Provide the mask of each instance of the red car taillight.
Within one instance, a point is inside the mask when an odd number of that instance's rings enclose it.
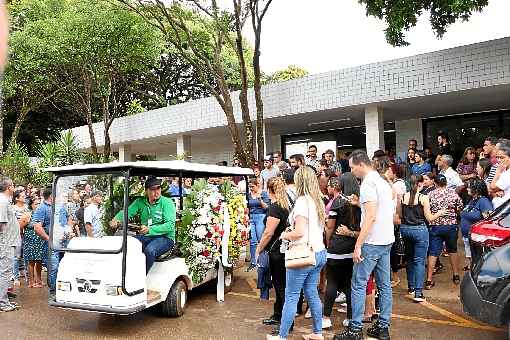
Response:
[[[510,228],[506,228],[499,225],[497,221],[484,221],[473,225],[471,233],[471,241],[482,244],[483,246],[494,247],[499,247],[508,243],[510,243]]]

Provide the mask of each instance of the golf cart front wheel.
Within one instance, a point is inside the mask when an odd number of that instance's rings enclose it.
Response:
[[[173,317],[179,317],[183,315],[185,307],[187,300],[187,287],[185,282],[181,280],[177,280],[172,286],[169,292],[166,300],[161,303],[162,314],[166,316]]]

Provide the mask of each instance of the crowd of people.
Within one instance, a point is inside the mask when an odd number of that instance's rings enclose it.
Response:
[[[6,312],[20,309],[19,305],[12,300],[16,298],[16,290],[22,283],[23,276],[27,288],[42,288],[47,285],[49,292],[50,300],[54,298],[58,268],[63,255],[59,249],[66,248],[71,239],[77,237],[98,238],[105,235],[104,208],[103,200],[104,192],[87,182],[76,183],[55,198],[50,187],[41,189],[33,188],[30,184],[25,187],[17,186],[7,177],[1,177],[0,185],[0,311]],[[141,223],[134,236],[142,243],[142,249],[146,258],[146,271],[149,271],[156,258],[173,248],[175,239],[176,206],[173,199],[162,196],[162,180],[153,176],[139,178],[145,189],[145,194],[132,201],[128,208],[128,218],[138,217]],[[120,210],[109,223],[109,232],[116,233],[123,219],[123,210]],[[175,181],[168,179],[168,196],[175,194]],[[191,187],[191,180],[186,178],[183,182],[183,195],[187,194]],[[50,236],[53,207],[54,206],[55,225]],[[42,271],[47,271],[47,281],[43,284]],[[52,241],[53,247],[47,246]]]
[[[16,299],[16,289],[25,281],[27,288],[39,288],[48,287],[50,295],[55,293],[58,264],[63,254],[55,251],[49,251],[48,246],[50,239],[50,222],[52,218],[52,206],[54,198],[50,187],[44,188],[36,188],[29,184],[25,186],[16,186],[8,177],[3,177],[0,181],[0,224],[1,228],[0,239],[0,251],[4,260],[0,265],[0,311],[12,311],[21,307],[11,299]],[[63,227],[60,232],[53,235],[54,243],[58,237],[59,246],[64,248],[71,237],[81,236],[98,236],[102,229],[98,208],[102,199],[102,193],[98,191],[93,191],[90,184],[86,183],[71,191],[57,207],[58,224]],[[44,283],[42,272],[47,272],[47,279]]]
[[[263,158],[263,169],[254,167],[254,177],[244,184],[248,194],[251,231],[249,271],[257,269],[262,298],[268,298],[270,286],[274,288],[276,297],[272,315],[261,322],[273,328],[267,339],[285,339],[292,330],[296,314],[313,319],[313,331],[305,339],[322,339],[322,329],[333,327],[331,319],[334,302],[345,302],[341,312],[347,313],[341,330],[334,339],[363,339],[363,324],[372,323],[366,334],[379,339],[388,339],[394,288],[400,284],[399,272],[405,267],[409,292],[416,304],[425,301],[425,291],[435,288],[434,276],[445,269],[440,262],[441,255],[448,256],[452,269],[452,283],[459,285],[462,270],[470,270],[469,234],[472,225],[486,216],[510,199],[510,140],[487,137],[482,147],[467,147],[461,159],[455,162],[446,132],[438,135],[438,155],[433,155],[429,147],[419,151],[417,140],[410,140],[407,154],[401,158],[393,152],[379,150],[369,157],[365,151],[355,150],[345,158],[336,160],[333,150],[326,150],[320,159],[317,155],[317,147],[311,145],[306,156],[295,154],[284,160],[280,151]],[[55,292],[56,275],[61,253],[48,250],[49,235],[53,196],[50,188],[17,187],[5,176],[0,183],[0,311],[12,311],[20,307],[12,299],[23,275],[29,288],[43,288],[42,271],[47,270],[47,283],[50,294]],[[103,231],[101,212],[102,193],[86,183],[69,192],[68,197],[60,198],[56,208],[59,224],[68,228],[59,239],[64,243],[76,236],[100,237]],[[157,255],[174,244],[175,230],[164,220],[165,233],[156,235],[146,229],[147,271]],[[161,180],[152,177],[145,180],[146,197],[132,203],[129,209],[135,214],[135,206],[161,202]],[[306,245],[304,250],[307,266],[293,266],[289,253],[300,245]],[[463,269],[456,251],[460,235],[465,246],[465,261]],[[151,235],[165,238],[164,246],[150,250]],[[180,192],[179,183],[170,181],[169,194]],[[166,208],[175,218],[175,204],[169,199]],[[183,194],[191,188],[192,180],[184,179]],[[122,218],[117,216],[110,223],[117,227]]]
[[[471,226],[482,219],[510,199],[510,140],[487,137],[482,146],[466,148],[461,159],[455,161],[447,133],[441,131],[438,135],[437,155],[433,155],[431,147],[418,150],[418,141],[411,139],[406,156],[401,158],[393,152],[378,150],[370,157],[363,151],[354,151],[345,159],[335,160],[333,150],[327,150],[319,159],[316,146],[311,145],[306,156],[301,154],[291,155],[287,161],[283,160],[280,151],[268,156],[263,161],[264,170],[254,167],[255,177],[249,182],[249,201],[251,229],[250,260],[247,272],[257,268],[262,299],[269,297],[267,277],[271,277],[276,297],[273,314],[261,322],[273,328],[267,339],[285,339],[292,329],[295,316],[303,314],[313,319],[313,331],[305,339],[322,339],[322,329],[332,327],[331,316],[335,301],[346,304],[340,310],[346,314],[342,330],[333,339],[363,339],[363,323],[374,323],[367,331],[368,336],[380,339],[388,339],[393,297],[392,289],[400,284],[399,272],[404,268],[407,276],[408,292],[416,303],[426,302],[425,291],[435,289],[434,276],[444,271],[444,265],[440,262],[441,254],[449,259],[452,270],[451,282],[459,286],[461,279],[461,270],[468,271],[471,265],[469,237]],[[312,247],[316,258],[314,265],[301,268],[286,268],[285,254],[289,244],[304,243]],[[464,245],[464,266],[457,252],[457,245],[462,238]],[[302,311],[303,300],[307,301],[308,311]],[[322,303],[318,293],[323,293]]]

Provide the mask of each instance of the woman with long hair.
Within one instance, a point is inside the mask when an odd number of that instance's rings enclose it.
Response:
[[[481,158],[477,163],[476,171],[477,173],[478,178],[482,180],[488,185],[488,179],[492,165],[490,159],[486,158]]]
[[[408,290],[409,294],[414,294],[414,302],[421,302],[426,301],[423,292],[423,285],[425,277],[425,266],[429,242],[429,234],[426,221],[431,222],[444,214],[444,210],[440,210],[433,215],[430,210],[430,204],[428,196],[421,194],[420,191],[423,181],[422,175],[412,175],[410,178],[410,191],[403,196],[397,208],[397,211],[401,219],[400,232],[404,241],[407,261],[406,271],[408,284]]]
[[[463,182],[467,184],[467,180],[473,179],[477,177],[477,172],[476,168],[477,168],[478,157],[476,153],[476,149],[472,147],[467,147],[465,150],[456,170]]]
[[[426,195],[436,189],[435,182],[435,176],[433,172],[429,172],[422,175],[423,183],[422,182],[421,194]]]
[[[279,336],[268,335],[266,339],[286,339],[294,320],[301,289],[304,289],[305,296],[310,307],[313,321],[313,333],[303,336],[304,339],[323,339],[322,332],[322,305],[317,288],[321,270],[326,262],[326,252],[323,240],[325,213],[325,208],[315,172],[307,167],[302,167],[295,172],[295,184],[298,196],[293,209],[289,217],[289,221],[292,229],[282,233],[280,238],[289,241],[294,244],[308,244],[313,250],[315,254],[315,265],[298,268],[288,268],[286,272],[286,279],[285,300],[280,328]]]
[[[351,204],[350,200],[343,192],[342,181],[338,178],[331,178],[329,182],[329,187],[334,191],[334,199],[328,214],[328,218],[326,226],[327,258],[326,270],[327,274],[327,282],[326,293],[324,299],[324,317],[322,323],[322,328],[330,328],[332,325],[330,317],[338,290],[342,292],[346,295],[347,311],[347,319],[351,319],[352,313],[350,294],[350,284],[352,275],[353,265],[352,255],[356,241],[360,229],[361,209]],[[359,188],[357,194],[359,197]]]
[[[268,251],[270,273],[276,297],[274,305],[273,315],[262,321],[266,325],[277,325],[281,322],[283,306],[285,301],[286,271],[285,264],[285,256],[280,250],[281,242],[280,235],[286,230],[289,211],[289,203],[284,180],[280,177],[274,177],[269,179],[267,185],[270,202],[266,215],[267,216],[265,229],[263,234],[256,249],[256,258],[262,251]],[[279,327],[272,330],[272,335],[278,335]]]
[[[266,192],[262,190],[261,183],[258,178],[253,178],[249,180],[248,207],[250,211],[250,253],[251,261],[249,266],[246,271],[250,271],[256,268],[256,251],[257,245],[262,236],[264,229],[264,220],[266,216],[266,210],[268,206],[269,198]]]
[[[457,217],[463,207],[462,201],[454,189],[447,188],[447,178],[443,175],[439,175],[436,179],[437,188],[428,195],[430,201],[431,211],[434,214],[444,209],[445,213],[440,217],[430,223],[429,236],[429,250],[427,280],[425,285],[425,289],[430,290],[436,285],[432,280],[433,271],[437,260],[443,250],[443,244],[446,244],[446,251],[448,252],[453,274],[452,281],[456,284],[460,284],[459,268],[457,250],[458,227],[457,222]]]
[[[33,221],[30,218],[30,222],[25,226],[24,233],[24,239],[23,248],[24,258],[28,263],[28,288],[42,288],[43,286],[41,273],[42,271],[42,265],[44,240],[37,235],[34,229]],[[31,215],[36,210],[40,202],[38,198],[31,198],[28,202],[28,206]]]
[[[470,199],[470,198],[467,192],[467,186],[469,181],[477,177],[477,167],[478,157],[476,153],[476,149],[472,147],[467,147],[464,152],[462,157],[458,164],[456,170],[464,184],[463,189],[459,193],[465,205]]]
[[[471,251],[469,239],[469,235],[471,231],[471,226],[475,223],[483,219],[487,214],[493,210],[493,206],[488,193],[487,186],[483,180],[477,178],[472,180],[468,184],[467,191],[470,199],[460,214],[460,224],[465,250],[466,261],[465,264],[464,271],[469,270],[471,265]]]

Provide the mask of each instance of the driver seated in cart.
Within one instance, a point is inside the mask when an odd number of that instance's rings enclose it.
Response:
[[[162,196],[161,184],[161,180],[155,177],[151,176],[145,180],[145,196],[136,199],[128,206],[128,219],[138,216],[141,222],[140,226],[135,237],[142,243],[142,249],[146,257],[146,272],[148,273],[157,257],[162,255],[170,250],[175,245],[175,232],[176,210],[174,202],[169,198]],[[113,219],[110,223],[110,226],[115,229],[123,222],[123,211],[120,211]]]

